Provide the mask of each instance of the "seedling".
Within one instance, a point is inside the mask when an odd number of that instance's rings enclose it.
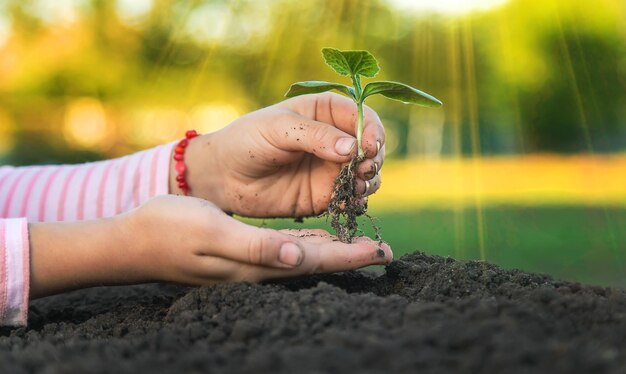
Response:
[[[335,181],[332,198],[329,207],[329,213],[332,219],[331,223],[341,241],[348,242],[355,236],[358,228],[356,221],[356,216],[364,214],[367,207],[361,203],[362,199],[355,187],[355,167],[366,157],[362,141],[364,124],[363,105],[366,98],[376,94],[380,94],[388,98],[408,104],[415,104],[428,107],[440,107],[442,102],[430,95],[417,89],[402,83],[390,81],[373,81],[362,87],[361,77],[373,78],[380,70],[377,60],[367,51],[342,51],[331,48],[322,48],[322,54],[325,61],[337,74],[351,78],[353,87],[339,83],[322,81],[305,81],[292,84],[285,96],[289,97],[335,90],[349,97],[355,102],[357,110],[356,137],[358,150],[356,155],[349,164],[344,166]],[[345,218],[342,223],[341,217]]]

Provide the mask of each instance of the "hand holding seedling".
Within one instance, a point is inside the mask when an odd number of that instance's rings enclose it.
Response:
[[[245,115],[219,131],[196,138],[192,141],[187,149],[188,177],[192,195],[210,200],[224,211],[251,217],[305,217],[319,214],[327,210],[331,198],[333,181],[339,172],[341,165],[350,161],[357,151],[354,126],[355,118],[354,105],[350,99],[333,93],[297,97]],[[359,165],[356,184],[360,192],[365,191],[365,180],[370,182],[369,194],[375,193],[380,183],[380,177],[376,172],[383,166],[385,149],[385,136],[384,129],[377,114],[365,106],[363,141],[368,157]],[[172,169],[170,183],[171,192],[177,192],[175,173]]]
[[[367,97],[377,94],[408,104],[414,104],[430,107],[437,107],[443,105],[440,101],[432,96],[402,83],[389,81],[374,81],[362,87],[361,76],[371,78],[377,75],[380,69],[377,61],[368,51],[341,51],[331,48],[323,48],[322,54],[326,63],[339,75],[351,77],[352,87],[339,83],[320,81],[306,81],[293,84],[285,96],[289,97],[335,90],[351,98],[355,102],[357,117],[355,127],[358,149],[357,155],[352,159],[350,163],[344,166],[334,183],[333,194],[328,211],[331,218],[331,223],[339,238],[343,242],[350,242],[357,232],[358,228],[356,217],[365,213],[367,207],[362,204],[361,195],[358,191],[355,172],[357,165],[365,159],[367,152],[363,139],[364,125],[364,102]]]

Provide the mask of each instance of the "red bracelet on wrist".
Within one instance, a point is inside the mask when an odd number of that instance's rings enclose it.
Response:
[[[184,162],[184,156],[185,150],[188,145],[190,140],[199,135],[195,130],[190,130],[185,133],[185,138],[180,141],[176,146],[174,152],[173,158],[176,163],[175,168],[177,174],[176,179],[178,186],[183,192],[186,197],[189,193],[190,188],[187,182],[185,174],[186,174],[186,166]]]

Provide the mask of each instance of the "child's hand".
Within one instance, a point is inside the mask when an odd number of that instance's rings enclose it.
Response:
[[[39,223],[30,225],[31,267],[31,297],[35,298],[78,288],[100,285],[127,284],[161,280],[193,284],[208,284],[230,281],[258,281],[271,278],[287,277],[320,272],[332,272],[354,269],[373,264],[386,264],[392,260],[392,250],[385,244],[381,245],[367,238],[359,238],[352,244],[344,244],[336,240],[323,230],[285,230],[279,231],[249,226],[226,215],[213,204],[198,198],[168,195],[155,198],[140,207],[125,214],[107,219],[75,222]]]
[[[338,94],[325,93],[297,97],[243,116],[219,131],[193,139],[186,151],[185,159],[188,167],[188,180],[192,195],[208,199],[225,211],[253,217],[298,217],[316,215],[326,210],[331,197],[333,181],[338,173],[342,163],[347,163],[356,152],[355,139],[356,106],[351,100]],[[378,172],[383,164],[385,152],[384,141],[385,135],[383,126],[375,112],[366,106],[363,140],[367,158],[359,165],[357,177],[357,191],[365,191],[365,179],[369,182],[368,195],[373,193],[380,187],[380,176]],[[172,169],[170,181],[171,192],[179,192]]]
[[[354,244],[345,244],[338,241],[324,230],[275,230],[247,225],[227,215],[210,202],[198,198],[168,195],[155,198],[128,215],[129,225],[138,233],[137,239],[141,240],[139,259],[146,259],[136,271],[149,280],[161,280],[195,284],[209,284],[227,281],[258,281],[270,278],[285,277],[322,272],[332,272],[350,270],[374,264],[387,264],[394,258],[391,249],[385,244],[380,245],[368,238],[358,238]]]

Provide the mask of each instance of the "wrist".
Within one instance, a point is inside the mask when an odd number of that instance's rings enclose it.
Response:
[[[199,136],[189,140],[184,154],[185,172],[185,177],[189,190],[189,195],[205,199],[211,201],[223,210],[229,210],[225,203],[224,192],[223,174],[221,166],[218,143],[215,139],[216,132]],[[178,186],[176,166],[176,162],[173,157],[175,153],[173,149],[170,159],[170,177],[169,181],[170,189],[170,193],[175,194],[184,195],[184,191]]]

